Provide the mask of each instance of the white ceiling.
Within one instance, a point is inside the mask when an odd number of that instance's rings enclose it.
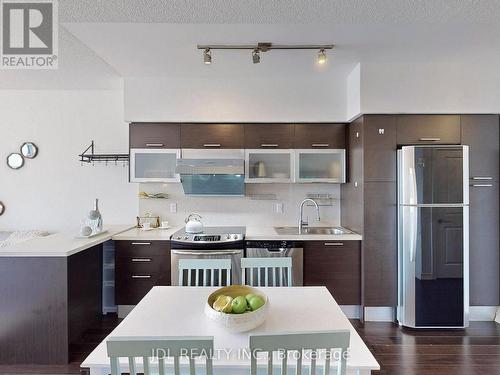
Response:
[[[62,22],[129,22],[162,23],[255,23],[263,24],[274,23],[286,24],[293,23],[313,24],[324,23],[328,24],[349,23],[365,24],[410,23],[441,23],[445,22],[472,23],[498,22],[500,15],[500,2],[496,0],[266,0],[125,0],[59,0],[59,14]]]

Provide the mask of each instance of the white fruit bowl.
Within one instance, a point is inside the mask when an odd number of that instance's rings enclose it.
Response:
[[[223,328],[230,332],[244,332],[249,331],[261,325],[266,319],[269,308],[269,301],[266,295],[261,292],[257,289],[248,286],[240,285],[233,285],[231,286],[223,287],[210,294],[205,305],[205,313],[208,318],[216,323]],[[252,294],[258,295],[264,299],[264,305],[255,311],[250,311],[240,314],[236,314],[220,312],[213,309],[212,306],[218,296],[225,295],[234,298],[238,296],[244,296],[251,293]]]

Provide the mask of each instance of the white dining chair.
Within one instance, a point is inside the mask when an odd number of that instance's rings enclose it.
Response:
[[[292,257],[267,257],[263,258],[241,258],[242,278],[242,285],[259,286],[292,286]]]
[[[195,362],[196,358],[205,358],[205,375],[213,375],[213,366],[212,361],[214,337],[174,337],[152,338],[128,337],[116,338],[112,337],[106,340],[108,358],[110,358],[111,371],[111,375],[119,375],[122,373],[120,367],[120,358],[128,358],[128,373],[131,375],[137,375],[139,372],[145,375],[150,375],[154,374],[165,375],[166,371],[165,359],[169,358],[173,358],[173,373],[176,375],[181,375],[180,364],[180,358],[187,357],[189,361],[189,375],[196,375]],[[142,359],[142,366],[136,362],[137,357]],[[159,368],[156,370],[156,362]],[[182,374],[188,374],[184,370]]]
[[[287,375],[289,367],[288,361],[289,357],[296,361],[295,370],[294,374],[299,375],[303,373],[303,361],[309,362],[309,375],[316,375],[318,362],[321,360],[323,369],[322,374],[326,375],[330,375],[331,359],[338,360],[337,375],[346,375],[347,351],[349,346],[350,334],[349,330],[341,330],[339,331],[324,331],[300,333],[256,334],[250,334],[249,344],[251,352],[251,375],[257,375],[258,355],[259,352],[267,352],[267,374],[273,374],[281,368],[280,375]],[[273,359],[273,353],[277,353],[276,357],[281,361],[281,366],[274,366]]]
[[[178,269],[179,275],[178,274],[179,286],[226,286],[231,285],[231,259],[179,259]],[[186,279],[184,276],[185,272],[187,275]],[[186,285],[183,284],[185,280]]]

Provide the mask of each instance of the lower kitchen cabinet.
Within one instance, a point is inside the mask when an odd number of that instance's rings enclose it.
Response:
[[[115,299],[117,305],[135,305],[147,294],[152,287],[160,285],[170,285],[171,276],[170,271],[170,241],[116,241],[115,260]]]
[[[360,241],[308,241],[304,243],[304,286],[326,286],[337,302],[342,305],[361,305],[361,245]]]

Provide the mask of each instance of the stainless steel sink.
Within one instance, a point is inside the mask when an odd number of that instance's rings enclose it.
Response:
[[[298,227],[273,227],[278,235],[300,235],[298,234],[307,235],[334,235],[353,234],[353,232],[347,229],[340,227],[306,227],[302,228],[301,234]]]

